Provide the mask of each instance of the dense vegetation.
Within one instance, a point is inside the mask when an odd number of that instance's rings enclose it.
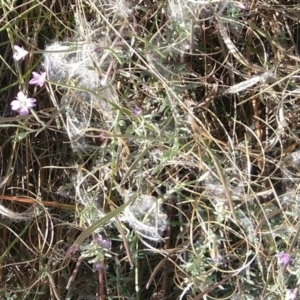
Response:
[[[144,0],[37,0],[17,1],[1,0],[0,5],[0,112],[0,172],[0,235],[0,299],[123,299],[158,300],[171,299],[297,299],[300,280],[299,234],[300,197],[298,193],[300,164],[299,139],[300,128],[299,77],[300,48],[299,3],[295,0],[288,1]]]

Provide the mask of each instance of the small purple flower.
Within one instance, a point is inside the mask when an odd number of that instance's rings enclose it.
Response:
[[[98,245],[102,247],[103,248],[105,248],[110,249],[111,247],[111,242],[108,238],[104,237],[103,236],[103,235],[96,233],[94,235],[94,239]]]
[[[141,108],[136,105],[131,109],[132,116],[134,116],[134,117],[142,115],[143,112]]]
[[[34,85],[32,84],[36,84],[40,86],[41,88],[44,84],[46,79],[46,72],[42,72],[41,74],[33,71],[32,73],[33,77],[29,82],[29,84]]]
[[[14,48],[16,52],[14,53],[13,58],[17,61],[18,61],[24,58],[29,52],[24,49],[23,47],[20,47],[16,45],[14,45]]]
[[[99,46],[95,47],[93,51],[97,53],[99,53],[101,51],[101,47],[97,47]]]
[[[93,266],[93,270],[96,271],[100,271],[98,270],[103,269],[103,264],[99,263],[94,263]]]
[[[291,258],[290,254],[286,253],[279,253],[274,256],[277,257],[278,261],[279,264],[283,266],[284,266],[288,265]]]
[[[24,93],[20,91],[17,95],[16,100],[14,100],[10,103],[11,107],[12,110],[17,112],[21,115],[28,115],[29,113],[29,108],[35,107],[36,105],[36,99],[32,98],[27,98]]]

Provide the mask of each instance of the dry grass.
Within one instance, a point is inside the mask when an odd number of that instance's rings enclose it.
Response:
[[[299,145],[299,19],[300,4],[295,1],[155,1],[96,0],[80,1],[0,1],[0,59],[0,96],[1,196],[0,291],[1,299],[193,299],[297,299],[300,280],[298,248],[300,199],[298,193],[300,160]],[[28,116],[17,116],[11,109],[10,104],[20,90],[37,100],[37,105]],[[47,81],[43,88],[28,84],[32,71],[46,71]],[[13,45],[23,46],[29,53],[22,61],[13,60]],[[285,253],[290,260],[284,263],[277,253]]]

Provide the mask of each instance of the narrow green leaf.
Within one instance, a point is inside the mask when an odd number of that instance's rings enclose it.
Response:
[[[107,214],[106,216],[101,219],[97,221],[89,227],[82,232],[78,237],[74,243],[73,246],[77,247],[88,237],[97,229],[102,226],[110,220],[116,216],[124,210],[127,206],[131,204],[132,200],[133,199],[131,199],[116,209]]]

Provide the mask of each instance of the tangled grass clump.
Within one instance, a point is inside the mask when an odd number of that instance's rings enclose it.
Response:
[[[298,189],[300,160],[299,137],[299,21],[297,16],[300,6],[296,1],[184,1],[180,0],[156,1],[95,0],[66,2],[46,1],[1,3],[1,102],[0,106],[1,172],[0,176],[1,202],[1,299],[193,299],[297,299],[300,282],[298,244],[300,230]]]

